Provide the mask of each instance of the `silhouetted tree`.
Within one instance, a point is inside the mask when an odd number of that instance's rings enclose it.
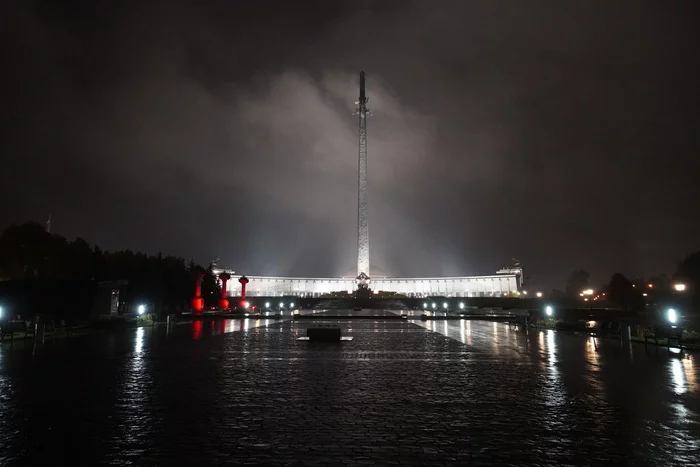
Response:
[[[89,244],[83,239],[79,237],[72,242],[68,243],[66,250],[67,255],[63,256],[61,263],[65,267],[70,279],[87,280],[91,279],[92,275],[92,266],[93,252]]]
[[[568,296],[573,297],[577,297],[581,292],[589,287],[589,279],[590,275],[587,271],[579,269],[572,272],[568,277],[566,283],[565,291]]]
[[[192,269],[199,267],[192,262],[189,268],[185,265],[184,259],[159,253],[154,257],[128,250],[112,252],[103,251],[96,244],[92,249],[85,240],[78,238],[71,242],[60,236],[47,232],[42,225],[35,222],[30,222],[18,225],[11,225],[0,236],[0,278],[6,280],[16,280],[57,279],[98,281],[111,280],[129,280],[128,294],[121,299],[128,301],[143,300],[161,310],[165,306],[184,306],[193,293]],[[211,294],[216,295],[218,286],[215,279]]]
[[[642,292],[635,287],[633,287],[633,283],[622,274],[620,273],[616,273],[611,276],[606,293],[608,301],[616,305],[626,309],[635,309],[639,310],[643,307]]]
[[[665,293],[671,290],[671,281],[667,274],[661,274],[660,275],[651,277],[647,280],[647,284],[651,284],[653,292],[661,293]]]
[[[61,278],[63,274],[61,262],[66,255],[67,243],[65,238],[48,233],[41,224],[34,222],[30,222],[19,225],[12,225],[5,230],[0,238],[0,276],[6,279],[50,279]]]
[[[550,294],[547,298],[551,300],[560,300],[565,298],[566,297],[566,293],[558,289],[552,289],[551,293]]]
[[[680,263],[676,272],[674,275],[674,280],[687,281],[693,284],[700,284],[700,250],[689,255]]]
[[[689,255],[680,263],[676,272],[673,277],[673,282],[681,282],[687,285],[687,290],[682,293],[685,302],[689,312],[700,313],[700,250]]]
[[[216,306],[221,295],[221,289],[218,280],[213,271],[213,265],[209,264],[202,281],[202,297],[204,300],[205,306],[209,307],[212,306]]]

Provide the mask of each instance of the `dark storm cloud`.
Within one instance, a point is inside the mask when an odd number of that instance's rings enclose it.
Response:
[[[615,270],[638,276],[673,270],[675,259],[696,248],[700,225],[688,208],[700,199],[696,185],[698,140],[697,45],[692,2],[652,5],[594,2],[416,2],[315,2],[306,7],[260,3],[241,6],[232,2],[112,2],[107,10],[93,5],[17,2],[6,6],[5,76],[2,156],[7,162],[1,181],[8,198],[19,200],[3,209],[3,222],[54,215],[54,226],[66,236],[80,235],[109,248],[134,248],[193,256],[202,263],[217,257],[241,273],[321,275],[352,273],[355,259],[357,138],[354,112],[359,69],[368,72],[370,172],[370,244],[373,267],[391,275],[487,274],[517,256],[537,284],[557,285],[571,268],[588,268],[599,281]]]

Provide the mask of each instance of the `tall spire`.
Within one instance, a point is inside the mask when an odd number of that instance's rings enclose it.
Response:
[[[367,207],[368,202],[367,189],[368,178],[367,159],[367,136],[366,117],[369,112],[366,105],[369,99],[366,97],[365,86],[365,74],[363,70],[360,73],[360,91],[359,100],[355,103],[359,106],[356,112],[359,117],[359,146],[358,169],[358,248],[357,269],[358,279],[362,276],[369,277],[369,241]]]

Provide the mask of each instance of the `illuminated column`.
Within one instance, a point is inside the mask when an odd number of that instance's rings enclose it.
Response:
[[[229,301],[227,298],[227,283],[231,278],[230,274],[226,273],[227,272],[223,272],[219,274],[219,278],[222,282],[221,291],[221,297],[219,303],[220,308],[225,310],[229,308]]]
[[[199,312],[203,311],[204,307],[204,301],[201,295],[201,289],[202,281],[204,276],[204,272],[200,270],[194,271],[195,281],[195,295],[191,302],[191,306],[194,311]]]
[[[248,282],[249,284],[249,280],[247,277],[243,276],[241,277],[240,277],[238,281],[241,285],[241,299],[240,303],[243,308],[245,306],[244,305],[246,297],[246,289]]]
[[[368,220],[367,211],[368,200],[367,191],[368,178],[367,157],[367,134],[366,117],[370,113],[366,105],[369,99],[366,97],[365,86],[365,74],[363,70],[360,74],[360,96],[356,103],[358,106],[356,113],[359,117],[359,143],[358,166],[358,246],[357,269],[358,278],[361,276],[369,277],[370,273]],[[364,279],[360,282],[364,285]]]

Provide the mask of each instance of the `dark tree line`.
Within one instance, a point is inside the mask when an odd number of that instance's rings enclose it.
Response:
[[[87,281],[97,283],[101,281],[129,280],[126,301],[143,300],[157,307],[174,307],[186,306],[193,295],[196,270],[200,270],[206,273],[202,286],[202,295],[208,305],[214,305],[220,294],[219,286],[210,266],[205,269],[193,262],[188,263],[181,257],[145,254],[128,250],[109,252],[80,238],[70,241],[61,236],[47,232],[41,224],[29,222],[8,227],[0,237],[0,281]]]
[[[667,304],[672,303],[682,307],[686,311],[692,313],[700,313],[700,251],[688,255],[679,265],[676,272],[671,276],[663,274],[645,279],[630,279],[620,273],[614,273],[607,284],[597,285],[591,283],[589,273],[584,270],[575,270],[568,276],[564,292],[553,290],[552,298],[561,299],[578,300],[582,298],[595,298],[596,306],[613,306],[631,310],[642,310],[646,305]],[[581,297],[581,292],[590,288],[595,291],[592,297]],[[675,288],[680,283],[686,288],[682,291]]]

